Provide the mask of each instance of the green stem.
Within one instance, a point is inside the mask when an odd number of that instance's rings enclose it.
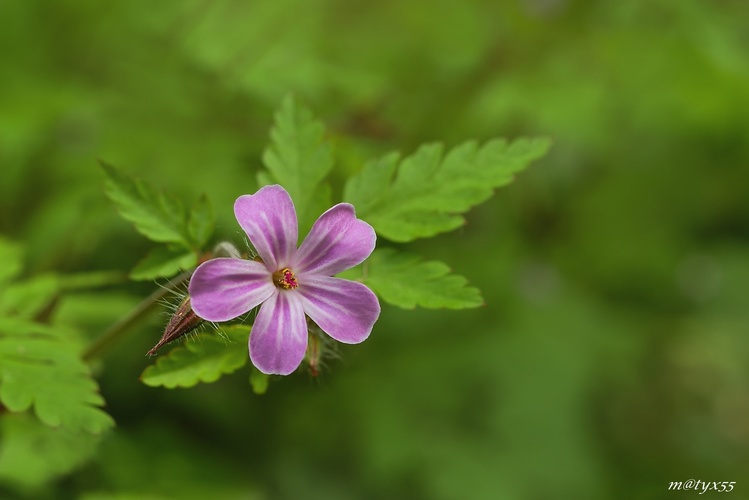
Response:
[[[157,305],[159,300],[186,281],[192,273],[192,271],[185,271],[167,285],[157,290],[141,302],[131,311],[125,316],[113,324],[98,337],[87,347],[82,356],[84,361],[90,361],[100,356],[107,350],[123,338],[128,329],[135,324]]]

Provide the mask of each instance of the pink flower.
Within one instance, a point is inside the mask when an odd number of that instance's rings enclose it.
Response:
[[[368,337],[380,312],[380,305],[374,293],[363,284],[331,276],[363,262],[375,248],[376,234],[370,225],[356,218],[354,206],[344,203],[335,205],[319,217],[301,246],[297,248],[298,233],[296,212],[289,194],[279,184],[262,188],[254,194],[239,197],[234,204],[235,216],[257,251],[261,261],[224,258],[209,260],[198,267],[191,278],[189,289],[193,311],[204,320],[220,322],[239,317],[260,304],[252,329],[249,344],[250,358],[255,366],[264,373],[287,375],[299,366],[304,356],[308,339],[306,315],[335,340],[350,344],[360,343]]]

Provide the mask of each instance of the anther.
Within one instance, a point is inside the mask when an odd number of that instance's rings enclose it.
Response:
[[[293,289],[298,287],[298,284],[293,272],[289,268],[285,268],[275,272],[272,277],[275,285],[281,288],[286,289]]]

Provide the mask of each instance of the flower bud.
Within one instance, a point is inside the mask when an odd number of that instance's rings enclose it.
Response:
[[[230,258],[234,258],[238,259],[242,258],[241,254],[237,248],[230,242],[222,241],[215,245],[212,252],[212,258],[221,257]]]
[[[309,334],[307,349],[305,355],[305,359],[308,363],[310,375],[313,377],[317,377],[319,373],[321,357],[321,340],[319,336],[313,333]]]
[[[160,347],[181,337],[194,330],[205,321],[195,314],[192,309],[190,303],[190,297],[187,295],[177,308],[171,317],[160,340],[152,349],[148,351],[147,355],[153,356]]]
[[[308,366],[311,377],[317,377],[324,366],[327,360],[339,358],[335,343],[331,342],[328,336],[323,334],[319,326],[309,319],[307,320],[308,330],[308,342],[304,360]]]
[[[199,327],[205,321],[192,310],[189,295],[185,295],[183,299],[172,315],[159,342],[146,354],[150,356],[154,355],[158,349],[164,345],[180,338]],[[215,258],[230,258],[241,259],[242,255],[232,243],[224,241],[215,245],[212,251],[204,253],[199,260],[202,263]]]

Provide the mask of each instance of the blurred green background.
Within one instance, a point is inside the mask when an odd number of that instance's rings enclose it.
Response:
[[[461,231],[410,245],[412,251],[447,262],[483,291],[487,306],[471,311],[403,311],[387,306],[370,339],[361,346],[341,346],[342,359],[315,380],[303,373],[275,382],[265,396],[252,395],[245,370],[191,390],[150,389],[137,379],[149,360],[143,356],[159,337],[166,318],[154,314],[95,366],[107,407],[118,423],[93,460],[67,476],[40,483],[42,472],[0,477],[0,498],[162,498],[653,499],[669,497],[669,480],[738,481],[733,499],[749,486],[749,300],[749,4],[742,0],[631,0],[623,3],[585,0],[462,1],[392,0],[142,1],[1,1],[0,5],[0,233],[26,246],[27,273],[128,270],[153,246],[122,219],[104,196],[98,157],[192,200],[205,191],[216,206],[221,237],[243,242],[230,207],[237,195],[253,192],[274,109],[291,92],[327,124],[337,155],[337,187],[369,157],[397,149],[408,154],[421,142],[544,135],[554,138],[553,150],[489,202],[472,211]],[[93,338],[154,289],[150,282],[64,296],[55,314]]]

